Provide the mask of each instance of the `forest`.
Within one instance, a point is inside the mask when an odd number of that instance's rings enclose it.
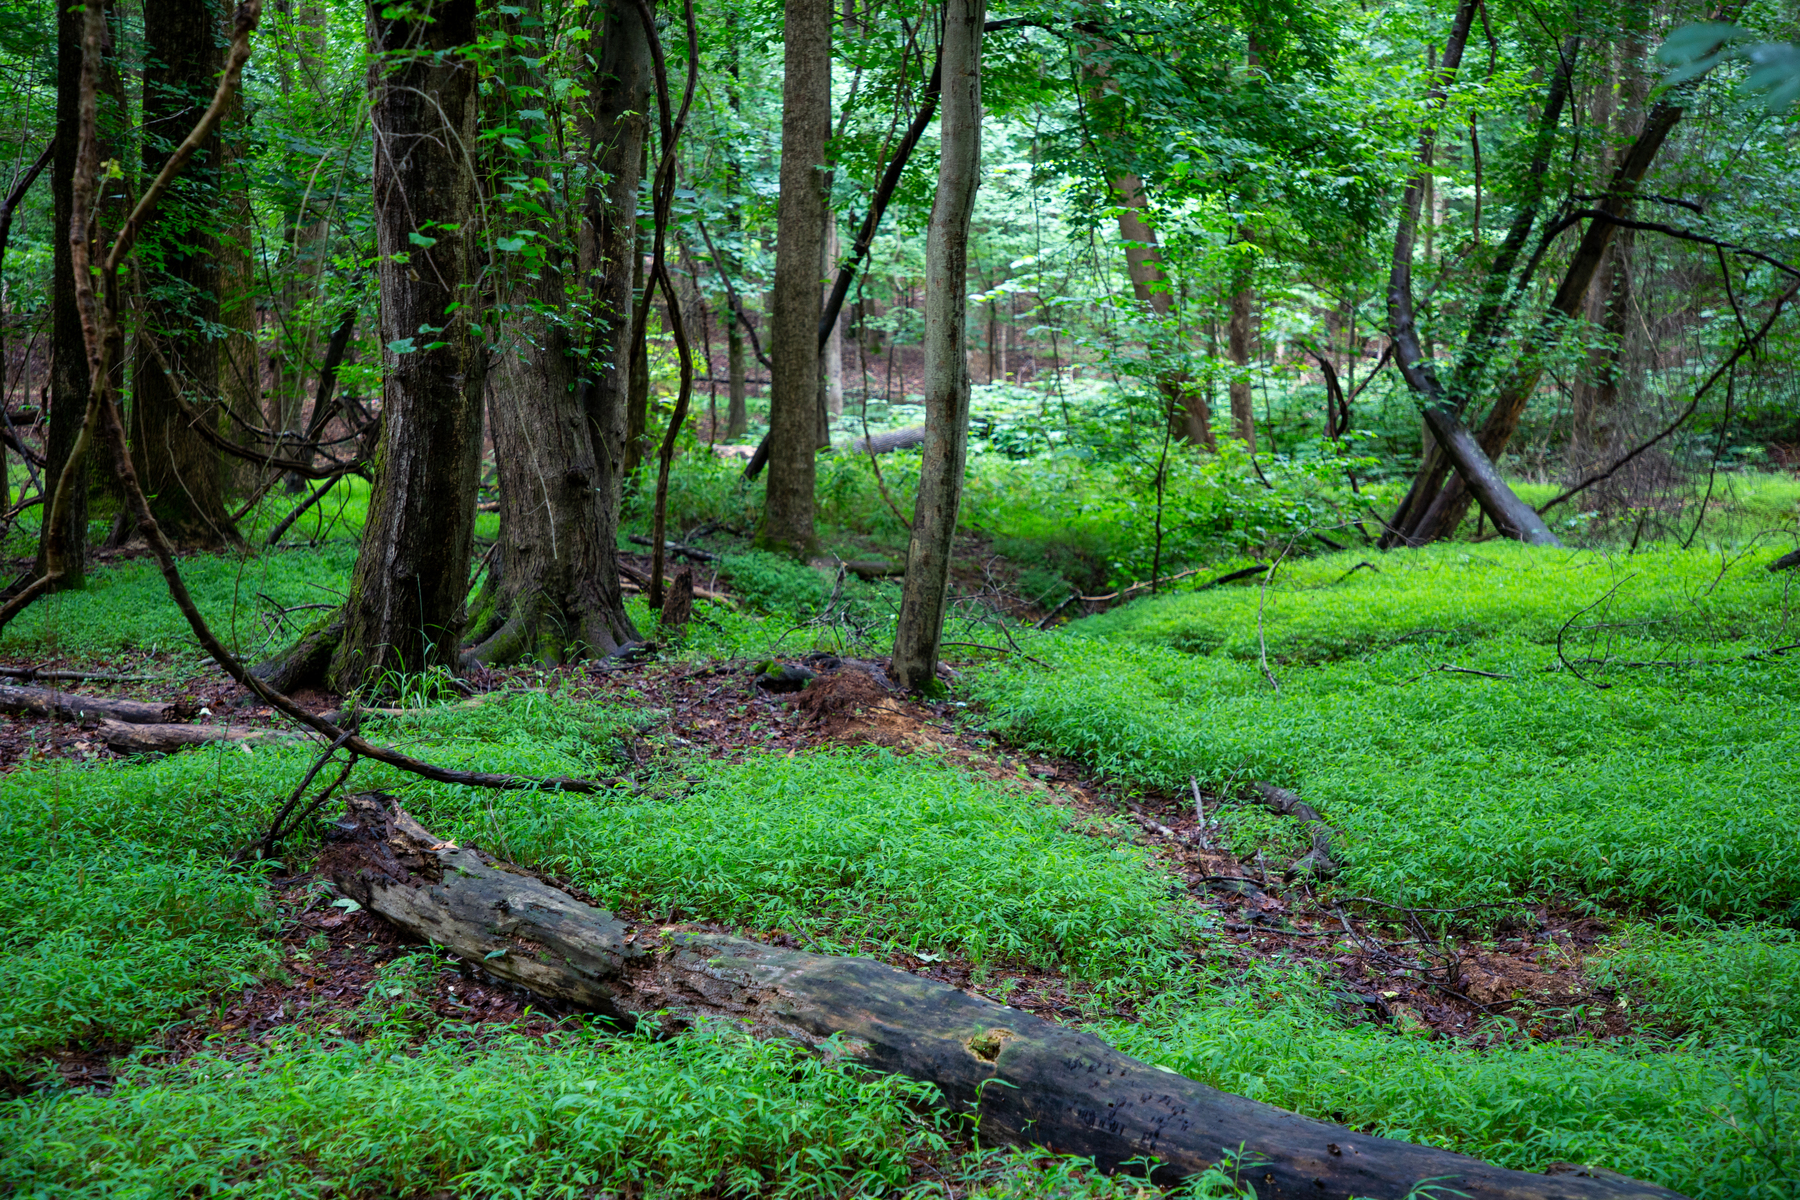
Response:
[[[677,1200],[1663,1200],[1800,1197],[1800,86],[1800,7],[1792,0],[926,0],[88,0],[0,9],[0,1192],[23,1197]]]

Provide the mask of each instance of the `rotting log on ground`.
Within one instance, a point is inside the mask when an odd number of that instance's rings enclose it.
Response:
[[[813,955],[719,935],[679,933],[626,922],[477,851],[435,838],[379,792],[351,797],[320,867],[345,893],[394,924],[541,995],[581,1005],[628,1023],[647,1013],[676,1028],[713,1016],[744,1022],[756,1033],[816,1043],[837,1034],[866,1066],[934,1083],[956,1111],[977,1119],[983,1139],[1093,1157],[1106,1170],[1149,1155],[1162,1160],[1158,1181],[1193,1176],[1234,1151],[1259,1196],[1400,1199],[1426,1179],[1476,1200],[1665,1200],[1678,1194],[1609,1172],[1581,1169],[1543,1175],[1507,1170],[1469,1157],[1356,1132],[1222,1092],[1120,1054],[1092,1036],[865,959]]]

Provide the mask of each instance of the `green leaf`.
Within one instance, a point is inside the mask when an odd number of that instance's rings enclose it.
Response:
[[[437,245],[437,239],[422,234],[416,231],[409,231],[408,238],[410,243],[417,246],[428,248]]]
[[[496,248],[502,251],[511,253],[523,250],[527,244],[526,238],[518,237],[506,237],[499,239],[496,243]]]
[[[484,957],[484,961],[496,959],[504,957],[507,952],[504,948],[487,953]]]
[[[416,352],[415,339],[411,337],[392,340],[387,345],[388,350],[397,355],[402,355]]]

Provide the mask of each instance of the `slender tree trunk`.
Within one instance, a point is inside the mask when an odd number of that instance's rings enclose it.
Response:
[[[769,474],[760,543],[790,553],[809,554],[817,544],[814,520],[815,455],[819,438],[820,274],[825,227],[825,149],[830,130],[832,0],[788,0],[784,10],[785,65],[776,262],[770,341],[774,368],[771,391]]]
[[[245,427],[256,428],[261,424],[261,373],[255,335],[257,321],[254,270],[250,252],[252,241],[252,214],[250,190],[244,162],[246,147],[241,90],[221,124],[220,213],[224,230],[218,242],[219,321],[226,334],[219,342],[218,361],[220,400],[227,417],[225,427],[232,440],[246,443]],[[257,485],[258,468],[243,460],[229,457],[224,461],[229,492],[248,493]],[[228,12],[224,21],[228,27],[231,19]]]
[[[1481,499],[1483,506],[1503,533],[1531,544],[1551,545],[1559,544],[1534,511],[1513,494],[1460,418],[1453,401],[1440,383],[1421,343],[1414,315],[1411,276],[1432,129],[1421,130],[1420,169],[1407,182],[1401,205],[1388,288],[1389,323],[1402,376],[1421,402],[1423,417],[1444,453]],[[1425,96],[1428,108],[1441,107],[1449,80],[1457,70],[1478,0],[1461,0],[1444,54],[1441,73]]]
[[[843,322],[833,322],[822,352],[823,360],[822,372],[827,412],[832,417],[841,416],[844,408],[843,353]],[[840,251],[836,212],[827,209],[822,278],[830,281],[835,274]],[[822,304],[832,288],[828,281],[822,291]],[[824,444],[829,445],[828,432]]]
[[[213,134],[168,196],[156,226],[145,233],[145,301],[137,333],[130,424],[133,462],[158,523],[177,545],[217,547],[237,540],[225,507],[222,453],[191,426],[191,419],[219,421],[220,346],[209,332],[219,321],[219,245],[213,229],[219,202],[220,137]],[[216,39],[219,19],[205,0],[148,0],[143,9],[146,61],[143,98],[143,152],[146,169],[154,173],[207,107],[222,61]]]
[[[626,475],[628,410],[631,402],[633,281],[638,270],[638,208],[648,135],[653,69],[648,37],[630,0],[613,0],[605,6],[599,59],[590,91],[594,97],[589,134],[593,169],[604,185],[589,184],[583,236],[583,271],[593,290],[597,327],[590,355],[591,375],[582,383],[597,475],[597,540],[602,547],[616,547],[618,518]],[[611,573],[598,584],[606,595],[617,588],[615,552],[602,561],[602,571]],[[616,633],[634,636],[628,624]]]
[[[1256,448],[1256,430],[1252,386],[1247,374],[1256,332],[1253,259],[1241,255],[1232,277],[1227,334],[1228,354],[1236,369],[1229,385],[1229,396],[1233,433],[1252,454]],[[1239,229],[1239,241],[1249,242],[1249,230]]]
[[[649,447],[648,418],[650,385],[648,353],[648,340],[636,348],[629,361],[629,387],[625,437],[624,482],[629,485],[634,481]],[[637,236],[633,244],[631,286],[634,299],[642,295],[645,288],[655,286],[646,279],[645,266],[648,234],[634,226]],[[647,174],[648,138],[640,144],[639,179]],[[653,303],[648,311],[655,311]]]
[[[944,25],[939,177],[927,238],[924,390],[927,411],[926,432],[893,659],[894,676],[902,687],[916,690],[934,687],[943,625],[948,604],[952,550],[966,463],[970,394],[965,321],[969,229],[980,172],[981,92],[981,42],[985,20],[985,0],[947,0]]]
[[[345,614],[344,632],[331,665],[331,681],[339,691],[378,690],[387,672],[411,673],[456,664],[468,581],[475,497],[479,474],[485,361],[476,284],[477,202],[473,166],[478,105],[475,68],[463,53],[476,39],[476,0],[442,0],[425,8],[422,22],[387,16],[389,7],[377,0],[368,9],[369,38],[377,59],[372,71],[373,186],[385,375],[377,475]]]
[[[1140,179],[1128,172],[1115,178],[1111,189],[1118,208],[1118,226],[1125,245],[1127,273],[1136,299],[1161,319],[1172,313],[1174,296],[1162,260],[1156,232],[1144,219],[1147,203]],[[1193,387],[1191,381],[1179,373],[1165,372],[1158,375],[1155,383],[1162,395],[1172,430],[1188,443],[1214,448],[1210,408],[1202,391]]]
[[[729,384],[728,414],[726,436],[729,441],[744,437],[748,431],[747,400],[747,370],[745,337],[729,308],[721,313],[720,321],[727,326],[727,352]]]
[[[1517,363],[1498,391],[1496,399],[1478,433],[1479,446],[1490,460],[1499,461],[1542,377],[1549,356],[1567,324],[1582,303],[1619,228],[1605,219],[1592,219],[1588,225],[1544,317],[1523,343]],[[1603,213],[1629,215],[1637,188],[1684,111],[1680,94],[1670,94],[1658,103],[1646,119],[1643,130],[1624,151],[1605,194],[1595,207]],[[1451,533],[1465,516],[1472,498],[1465,481],[1450,480],[1408,535],[1416,544]]]

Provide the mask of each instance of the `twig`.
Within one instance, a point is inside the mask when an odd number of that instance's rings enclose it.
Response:
[[[1345,572],[1333,581],[1334,585],[1342,582],[1359,570],[1366,569],[1379,574],[1380,569],[1370,562],[1363,560]]]
[[[995,646],[987,644],[964,641],[944,641],[939,644],[945,646],[957,646],[982,649],[1003,654],[1016,654],[1051,671],[1055,669],[1052,665],[1019,650]]]
[[[1512,679],[1512,675],[1484,671],[1447,664],[1441,664],[1403,681],[1389,685],[1402,687],[1407,686],[1434,673],[1460,673],[1495,679]]]
[[[1622,585],[1635,576],[1629,575],[1614,583],[1600,598],[1579,610],[1568,619],[1558,631],[1556,646],[1558,657],[1565,667],[1581,681],[1602,690],[1610,689],[1611,684],[1590,680],[1577,669],[1565,654],[1563,647],[1565,634],[1569,628],[1580,616],[1610,599]]]
[[[261,857],[265,859],[273,858],[274,847],[285,833],[292,830],[284,828],[291,814],[318,773],[352,735],[346,731],[314,761],[288,799],[277,813],[260,843]],[[353,754],[338,782],[347,775],[349,766],[354,764],[355,758]],[[335,788],[335,784],[324,793],[327,797]],[[323,796],[315,805],[322,802]]]
[[[1280,691],[1280,684],[1268,666],[1264,620],[1267,587],[1268,583],[1285,558],[1293,543],[1291,538],[1273,566],[1269,567],[1260,580],[1257,624],[1259,645],[1259,659],[1262,672],[1278,696]]]

